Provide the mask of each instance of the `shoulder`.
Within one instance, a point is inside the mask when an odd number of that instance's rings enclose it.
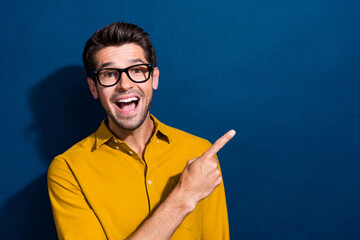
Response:
[[[92,152],[95,148],[96,142],[96,133],[94,133],[75,144],[66,151],[58,156],[59,157],[65,157],[75,155],[88,153]]]
[[[208,149],[211,145],[211,143],[207,140],[203,138],[197,136],[184,131],[164,124],[164,129],[166,133],[170,139],[171,143],[172,143],[180,147],[186,148],[189,147],[193,148],[195,147],[201,151],[204,151]]]
[[[56,169],[63,168],[69,168],[71,164],[75,161],[80,161],[88,156],[92,152],[95,147],[96,141],[96,136],[95,138],[96,133],[94,133],[75,144],[66,151],[64,153],[60,154],[53,159],[49,167],[49,172],[51,172]]]

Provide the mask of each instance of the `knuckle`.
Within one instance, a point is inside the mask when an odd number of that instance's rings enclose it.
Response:
[[[218,166],[216,162],[212,161],[211,166],[213,168],[217,168]]]
[[[223,181],[221,177],[220,177],[218,181],[218,184],[219,186],[222,182]]]
[[[191,164],[198,159],[196,158],[192,159],[191,159],[187,161],[186,165],[190,165]]]

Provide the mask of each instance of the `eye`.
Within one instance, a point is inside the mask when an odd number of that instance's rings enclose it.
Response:
[[[116,78],[116,77],[118,74],[116,70],[112,70],[110,69],[108,70],[104,70],[100,72],[100,78],[106,79],[115,78]]]
[[[138,74],[145,72],[144,71],[142,67],[135,67],[130,69],[131,73]]]
[[[115,75],[115,73],[113,72],[108,72],[104,74],[104,77],[109,78],[116,76]]]

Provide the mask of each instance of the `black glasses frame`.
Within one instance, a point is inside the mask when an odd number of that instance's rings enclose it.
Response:
[[[101,86],[106,87],[110,87],[115,85],[120,81],[122,73],[125,72],[129,79],[134,82],[137,83],[142,83],[148,81],[152,72],[153,72],[155,66],[151,63],[142,63],[144,64],[139,64],[133,65],[123,69],[115,68],[104,68],[96,70],[92,72],[92,76],[95,76],[95,78]],[[115,70],[119,72],[119,77],[115,83],[111,85],[103,85],[99,79],[99,72],[103,70]],[[138,66],[147,66],[149,69],[149,75],[147,78],[147,79],[141,81],[137,81],[131,78],[131,77],[128,71],[131,67],[132,68]]]

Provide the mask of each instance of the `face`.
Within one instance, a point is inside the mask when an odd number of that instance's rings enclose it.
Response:
[[[88,83],[92,94],[95,99],[99,98],[103,107],[107,114],[109,119],[109,125],[110,129],[114,128],[119,128],[125,130],[134,130],[140,127],[149,116],[149,110],[152,102],[153,90],[157,89],[158,85],[159,69],[155,67],[152,75],[149,80],[143,83],[136,83],[131,81],[125,73],[122,73],[120,80],[115,86],[108,87],[104,87],[88,78]],[[133,43],[120,46],[112,46],[104,48],[97,52],[95,57],[97,61],[97,69],[104,68],[120,68],[122,69],[137,64],[148,63],[144,55],[144,52],[142,48],[136,44]]]

